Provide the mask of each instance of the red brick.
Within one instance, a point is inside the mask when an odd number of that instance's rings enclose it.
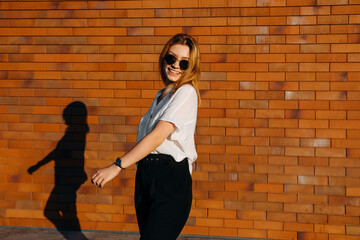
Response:
[[[315,100],[315,93],[311,91],[286,91],[285,94],[285,99],[288,100]]]
[[[283,54],[256,54],[256,62],[285,62],[285,55]]]
[[[328,234],[322,233],[316,233],[302,232],[298,232],[298,239],[302,239],[317,240],[327,240],[328,238]]]
[[[240,219],[257,220],[266,220],[266,213],[262,211],[252,211],[240,210],[238,211],[237,212],[237,218]]]
[[[299,128],[328,128],[328,121],[326,120],[299,120]]]
[[[297,63],[269,63],[269,71],[283,71],[288,72],[297,71],[298,69],[299,68]]]
[[[286,147],[285,150],[285,155],[288,156],[314,156],[315,153],[314,152],[315,149],[310,147]]]
[[[286,61],[289,62],[315,62],[315,54],[286,54]],[[295,75],[297,75],[292,73],[293,77]],[[289,74],[291,74],[290,72]]]
[[[347,234],[350,234],[347,236],[345,236],[349,239],[356,239],[358,237],[359,233],[359,228],[356,226],[347,226],[346,229]]]
[[[251,127],[268,127],[268,120],[266,119],[239,119],[239,127],[246,127],[244,128]]]
[[[254,133],[253,129],[249,128],[227,128],[226,131],[226,135],[229,136],[253,136],[254,134]]]
[[[315,224],[327,223],[327,215],[311,214],[298,214],[297,220],[298,222],[307,223],[317,223]]]
[[[301,6],[314,5],[312,4],[314,3],[309,0],[305,0],[298,2],[300,1],[289,0],[287,3],[288,6]]]
[[[275,157],[269,156],[269,164],[280,165],[298,165],[296,157],[280,156],[273,156]]]
[[[257,136],[268,136],[279,137],[284,136],[284,129],[276,129],[262,128],[258,128],[257,131]]]
[[[316,7],[318,6],[310,6],[308,7],[301,7],[300,10],[300,15],[330,15],[330,10],[331,10],[330,6],[322,6]]]
[[[280,184],[267,184],[255,183],[254,190],[256,192],[264,192],[279,193],[283,192],[283,186]]]
[[[285,174],[288,175],[290,174],[301,175],[309,176],[314,175],[314,167],[308,166],[285,166]]]
[[[290,35],[286,36],[286,43],[289,44],[312,44],[316,43],[316,36],[314,35]]]
[[[358,216],[359,212],[360,212],[360,208],[358,207],[346,206],[346,212],[347,214],[345,215],[352,216]]]
[[[305,73],[291,72],[287,72],[286,75],[286,80],[289,81],[314,81],[315,79],[315,74],[313,73]]]
[[[283,34],[290,35],[295,34],[295,35],[299,34],[299,26],[270,26],[270,34]]]
[[[329,103],[329,101],[300,101],[299,103],[300,109],[328,109],[330,108]]]
[[[268,201],[270,202],[274,202],[291,203],[295,203],[297,202],[297,198],[296,194],[277,194],[269,193],[268,196]]]
[[[254,221],[254,227],[255,229],[259,229],[276,230],[283,230],[283,223],[279,222],[267,221]]]
[[[269,88],[272,90],[298,90],[298,84],[295,82],[271,82]]]
[[[285,137],[315,137],[315,130],[313,129],[286,129]]]
[[[254,148],[250,146],[246,147],[248,146],[226,146],[226,153],[229,154],[253,154],[254,152]],[[219,152],[223,149],[216,151]]]
[[[297,183],[297,179],[296,176],[277,175],[269,175],[268,177],[268,181],[269,183],[273,183],[290,184],[295,184]]]
[[[330,147],[330,140],[328,139],[301,139],[301,146],[308,147]]]
[[[298,102],[296,101],[289,101],[275,100],[271,100],[269,103],[269,108],[272,109],[297,109],[298,107]]]
[[[273,128],[277,128],[281,127],[286,128],[294,128],[298,127],[298,120],[294,119],[270,119],[269,123],[269,127]]]
[[[286,17],[275,17],[271,16],[273,17],[257,17],[256,22],[257,25],[286,25]]]
[[[269,99],[269,100],[273,99],[277,100],[275,99],[283,99],[284,97],[284,92],[278,91],[258,91],[256,92],[255,93],[255,98],[258,99]]]
[[[308,71],[312,72],[317,71],[315,72],[329,71],[329,64],[327,63],[300,63],[299,66],[299,71]]]
[[[318,24],[348,24],[348,22],[349,20],[347,15],[335,15],[331,16],[318,16],[317,20]],[[350,21],[351,23],[351,20]]]
[[[267,219],[272,221],[287,222],[295,222],[296,220],[296,214],[294,213],[274,213],[271,212],[267,213]]]
[[[359,169],[357,168],[353,168],[355,169],[348,169],[347,172],[347,176],[353,177],[357,175],[359,171]]]
[[[225,209],[229,209],[244,210],[253,210],[253,204],[252,202],[236,201],[234,201],[228,200],[224,202],[224,205]]]
[[[284,44],[285,42],[285,37],[283,36],[278,36],[274,35],[276,36],[256,36],[256,43],[259,44]],[[251,41],[249,44],[252,43]]]
[[[221,219],[202,218],[196,218],[196,224],[197,226],[214,227],[222,227],[223,225],[223,220]]]
[[[297,53],[301,50],[299,50],[299,46],[295,45],[276,45],[272,44],[271,46],[270,44],[270,53]]]
[[[213,209],[209,209],[209,217],[212,218],[227,218],[225,219],[232,218],[236,218],[236,211],[232,210],[221,210]]]
[[[329,216],[329,224],[340,225],[338,224],[351,225],[358,225],[359,223],[359,219],[357,217],[345,216]]]
[[[268,146],[269,144],[269,142],[267,138],[255,137],[242,137],[241,139],[242,145],[249,146]]]
[[[267,236],[267,234],[265,230],[251,229],[238,229],[238,236],[241,236],[251,238],[266,238]]]
[[[315,232],[325,233],[338,234],[345,234],[345,226],[334,225],[326,224],[315,224],[314,228]]]
[[[213,191],[209,192],[209,198],[215,200],[236,200],[237,198],[237,193],[235,192],[226,191],[220,192]],[[196,172],[192,173],[195,174],[195,173]]]
[[[329,0],[331,1],[320,0],[318,4],[321,5],[343,5],[348,3],[348,1],[341,0],[339,1]]]
[[[297,223],[284,223],[284,230],[290,231],[303,232],[312,232],[314,227],[313,224]]]
[[[282,147],[264,147],[258,146],[256,147],[255,148],[255,154],[258,155],[283,155],[284,153],[284,148]]]
[[[313,213],[313,205],[309,204],[301,204],[285,203],[284,206],[284,212],[297,213]]]
[[[315,25],[316,21],[316,17],[314,16],[291,16],[287,18],[287,24],[290,25]]]
[[[344,196],[345,194],[345,187],[329,186],[331,187],[323,186],[318,186],[316,187],[315,188],[315,194],[322,194],[333,195]],[[331,179],[330,181],[331,183],[329,184],[333,185],[333,181]]]
[[[335,14],[355,14],[359,8],[359,6],[355,5],[346,5],[342,6],[333,6],[332,13]]]
[[[324,137],[333,138],[346,138],[346,130],[334,129],[317,129],[316,131],[316,135],[321,138],[326,138]]]
[[[297,239],[297,235],[296,232],[290,231],[268,231],[268,236],[272,238],[281,239],[295,239],[293,240]]]
[[[328,198],[327,196],[304,194],[299,194],[298,198],[298,202],[300,203],[309,204],[317,204],[315,205],[323,204],[327,204],[328,202]]]
[[[355,25],[333,25],[331,28],[331,33],[352,33],[356,32],[356,30],[357,26]]]
[[[328,178],[326,177],[307,176],[306,176],[298,176],[298,184],[313,185],[328,185]]]
[[[355,187],[350,187],[346,188],[346,196],[354,196],[359,197],[360,195],[360,189]]]
[[[272,7],[270,10],[270,15],[273,16],[280,16],[295,15],[299,15],[299,8],[297,7],[285,7],[287,8],[281,7]]]

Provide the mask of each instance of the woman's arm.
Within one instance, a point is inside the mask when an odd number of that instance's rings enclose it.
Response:
[[[60,154],[57,148],[56,148],[40,161],[36,164],[28,168],[28,173],[31,174],[37,170],[42,166],[46,164],[52,160],[53,160],[58,157],[59,153]]]
[[[154,150],[163,143],[166,138],[174,131],[175,125],[169,122],[160,120],[154,129],[140,141],[127,153],[121,158],[122,162],[121,167],[126,168],[142,159]],[[121,169],[114,164],[109,165],[109,166],[99,170],[92,176],[92,181],[95,185],[99,187],[103,187],[107,182],[111,180],[119,174]]]

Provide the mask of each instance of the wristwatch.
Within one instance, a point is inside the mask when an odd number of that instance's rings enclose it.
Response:
[[[115,161],[114,165],[115,164],[117,166],[121,168],[121,170],[125,170],[126,169],[122,167],[121,164],[122,161],[120,157],[118,157]]]

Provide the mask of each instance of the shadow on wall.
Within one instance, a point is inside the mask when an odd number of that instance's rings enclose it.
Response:
[[[80,224],[77,215],[76,203],[77,191],[83,183],[87,180],[87,176],[84,170],[84,153],[86,142],[86,135],[89,131],[87,120],[87,109],[84,103],[77,101],[68,105],[63,112],[63,118],[67,127],[65,134],[58,143],[55,149],[35,165],[28,168],[28,173],[31,174],[44,165],[53,160],[55,161],[55,185],[46,204],[44,211],[46,218],[52,222],[60,233],[67,239],[88,239],[81,232]]]

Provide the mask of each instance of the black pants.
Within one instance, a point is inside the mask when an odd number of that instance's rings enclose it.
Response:
[[[192,180],[189,171],[188,160],[186,159],[180,162],[176,162],[172,156],[163,154],[150,154],[138,163],[136,176],[135,195],[135,205],[140,234],[140,240],[176,240],[183,228],[188,218],[191,207],[192,197]]]

